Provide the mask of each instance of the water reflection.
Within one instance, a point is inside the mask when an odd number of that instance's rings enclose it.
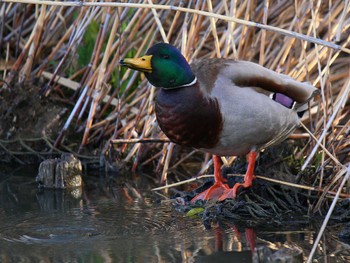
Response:
[[[186,217],[184,213],[176,212],[168,202],[157,202],[157,198],[148,190],[153,186],[141,176],[132,182],[126,182],[124,178],[116,176],[85,176],[84,188],[79,191],[65,191],[39,190],[35,181],[36,170],[24,170],[0,173],[0,262],[165,262],[252,262],[252,248],[264,244],[276,249],[288,242],[303,241],[298,243],[307,253],[311,248],[314,232],[310,230],[292,231],[288,234],[281,232],[262,230],[257,231],[258,237],[253,229],[242,227],[238,228],[230,223],[214,224],[210,230],[205,230],[200,220]]]
[[[84,188],[80,193],[68,191],[54,190],[39,190],[35,182],[35,170],[30,172],[18,171],[9,176],[2,177],[1,183],[0,214],[0,261],[15,262],[36,262],[42,260],[50,262],[82,261],[97,262],[170,262],[193,261],[199,255],[212,254],[215,247],[215,238],[210,231],[205,231],[200,221],[187,218],[181,213],[174,211],[169,203],[154,203],[149,191],[141,192],[140,199],[133,191],[132,186],[125,187],[125,182],[120,182],[116,176],[111,181],[107,182],[98,177],[87,177]],[[139,186],[143,187],[142,182],[137,182]]]

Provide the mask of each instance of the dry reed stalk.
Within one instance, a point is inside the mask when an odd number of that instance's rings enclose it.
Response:
[[[3,0],[3,2],[13,2],[27,4],[33,4],[59,6],[65,6],[88,7],[127,7],[138,8],[153,9],[166,10],[186,12],[193,14],[197,14],[202,15],[207,17],[211,17],[219,19],[226,21],[230,21],[242,24],[251,27],[257,27],[257,28],[274,32],[307,41],[313,43],[323,45],[337,50],[341,50],[346,53],[350,53],[350,48],[343,48],[336,44],[317,38],[312,37],[294,32],[271,26],[265,26],[259,23],[255,22],[248,21],[243,19],[239,19],[205,11],[201,11],[189,8],[185,8],[177,6],[171,5],[152,4],[130,3],[92,2],[71,2],[67,1],[63,2],[57,1],[50,1],[28,0]]]
[[[343,176],[338,176],[343,178],[341,181],[340,187],[338,189],[336,193],[336,195],[328,211],[323,223],[314,243],[311,251],[308,257],[307,262],[312,262],[313,256],[315,252],[326,227],[332,213],[338,200],[342,190],[345,184],[349,180],[350,176],[350,164],[347,168],[345,167],[340,171],[339,171],[338,175],[345,175]]]
[[[334,199],[334,196],[338,195],[337,194],[337,192],[327,190],[320,188],[313,187],[305,185],[291,183],[263,176],[257,175],[256,174],[256,178],[266,181],[271,182],[285,186],[295,188],[312,191],[319,192],[323,194],[326,197]],[[202,175],[198,176],[188,179],[174,183],[158,187],[152,189],[152,191],[158,191],[167,189],[185,184],[203,179],[204,178],[212,178],[215,176],[212,174],[205,174],[207,175]],[[232,177],[244,177],[244,175],[238,174],[227,174],[227,176]],[[349,194],[341,193],[339,193],[339,196],[345,198],[349,198],[350,196]]]
[[[120,70],[118,60],[123,57],[143,55],[150,46],[159,41],[167,41],[179,47],[189,61],[207,57],[221,57],[255,61],[280,73],[287,74],[301,81],[309,81],[322,90],[319,103],[310,105],[310,114],[301,120],[310,136],[294,135],[309,140],[296,156],[306,159],[303,170],[319,156],[321,172],[311,179],[311,185],[317,185],[325,191],[335,192],[344,178],[337,176],[330,182],[324,180],[324,169],[328,166],[340,171],[350,159],[349,140],[349,89],[350,20],[347,14],[350,7],[349,1],[338,0],[330,2],[318,1],[250,1],[244,0],[232,1],[185,1],[164,0],[155,4],[150,0],[134,2],[74,2],[26,0],[11,1],[4,0],[0,9],[0,22],[4,22],[0,29],[0,51],[7,51],[1,61],[14,61],[11,71],[3,71],[4,79],[11,84],[18,73],[40,77],[50,78],[46,91],[46,96],[63,86],[74,90],[75,105],[54,145],[64,147],[62,139],[68,129],[84,130],[85,135],[80,146],[87,144],[95,145],[104,144],[104,151],[117,142],[119,150],[127,162],[133,160],[134,169],[141,163],[154,163],[157,171],[161,171],[159,178],[165,181],[169,173],[183,164],[193,153],[189,150],[182,155],[178,154],[177,147],[167,143],[150,144],[146,147],[141,143],[144,138],[164,138],[155,119],[153,102],[156,90],[148,84],[143,75],[131,70]],[[84,35],[89,34],[89,26],[93,20],[100,25],[87,65],[77,65],[78,49],[84,47]],[[203,161],[201,174],[211,165],[211,160],[207,159]],[[322,195],[318,203],[312,205],[314,209],[320,208],[326,195]],[[231,165],[235,157],[223,158],[225,165]],[[151,149],[153,156],[141,157]],[[68,93],[64,87],[61,92]]]
[[[153,16],[156,20],[157,27],[160,31],[164,39],[171,37],[173,31],[174,35],[183,36],[182,39],[177,38],[176,42],[182,43],[182,46],[187,49],[184,53],[189,54],[188,59],[192,61],[195,57],[202,56],[199,51],[206,48],[205,42],[209,41],[213,41],[215,49],[207,50],[207,56],[218,56],[221,51],[229,57],[231,56],[236,57],[232,52],[239,53],[242,58],[251,60],[257,55],[261,56],[259,60],[269,67],[274,68],[285,73],[288,69],[290,75],[294,75],[301,79],[305,79],[305,68],[310,72],[315,72],[318,76],[314,83],[324,82],[319,76],[326,77],[335,75],[329,74],[325,75],[341,53],[341,51],[336,51],[328,61],[327,66],[320,69],[320,65],[324,59],[329,50],[321,47],[320,52],[317,57],[318,49],[310,49],[306,44],[309,39],[305,36],[302,50],[306,59],[296,64],[297,60],[290,60],[293,45],[299,45],[296,38],[284,37],[284,45],[278,49],[273,46],[279,44],[276,34],[269,32],[261,31],[257,34],[250,30],[249,26],[253,26],[248,21],[234,20],[230,20],[234,14],[238,17],[242,17],[248,19],[254,15],[258,20],[262,20],[262,24],[267,24],[269,18],[274,19],[278,25],[283,24],[291,32],[288,36],[293,35],[294,31],[302,34],[306,28],[308,34],[313,30],[314,38],[316,35],[315,28],[318,26],[328,27],[327,23],[334,20],[339,25],[336,30],[330,28],[329,34],[324,34],[327,40],[335,37],[336,33],[339,39],[340,26],[347,29],[347,24],[343,14],[344,6],[340,3],[334,4],[329,16],[327,12],[326,19],[320,21],[319,25],[312,24],[316,21],[315,16],[321,12],[321,6],[319,1],[315,10],[311,9],[305,13],[307,9],[308,3],[303,2],[293,5],[282,3],[278,5],[271,5],[268,15],[266,4],[270,3],[266,0],[264,5],[255,6],[250,2],[244,1],[239,4],[232,1],[230,4],[225,2],[217,3],[214,7],[212,1],[207,1],[205,5],[199,6],[200,1],[195,1],[195,9],[191,10],[187,7],[173,8],[176,12],[174,15],[179,22],[189,20],[188,23],[191,27],[182,27],[180,32],[174,22],[168,27],[169,31],[167,36],[165,32],[167,24],[160,20],[161,15],[165,12],[170,12],[168,6],[153,5],[149,0],[147,4],[142,4],[136,6],[146,8],[152,7],[151,12],[146,9],[137,9],[136,15],[132,17],[130,22],[124,32],[127,36],[129,43],[138,38],[137,30],[142,28],[142,20],[147,19],[152,22],[150,19]],[[106,11],[95,13],[91,16],[86,16],[87,8],[84,7],[75,21],[76,32],[71,39],[70,43],[73,43],[75,38],[81,38],[82,32],[86,30],[85,21],[89,22],[92,18],[97,20],[100,16],[103,26],[103,32],[110,30],[110,26],[102,20],[105,16]],[[79,119],[83,118],[83,113],[90,102],[93,88],[90,85],[99,86],[101,82],[101,74],[89,73],[88,83],[89,88],[88,97],[80,100],[86,102],[80,111]],[[97,40],[92,59],[93,72],[100,71],[100,67],[101,49],[105,33]],[[64,42],[69,34],[66,33],[51,53],[48,58],[52,59]],[[129,49],[122,51],[124,45],[118,40],[113,43],[113,50],[117,49],[123,52],[120,57]],[[108,65],[108,75],[105,69],[108,79],[116,63],[118,56],[114,56],[114,63]],[[64,6],[69,5],[75,5],[72,3],[56,3],[53,5],[60,5],[60,13],[64,14]],[[232,23],[240,23],[244,25],[243,30],[233,30]],[[108,103],[98,115],[98,120],[107,110],[112,104]],[[121,3],[116,5],[128,10],[127,7],[136,7],[129,3]],[[252,52],[249,42],[256,46],[260,46],[259,51]],[[144,41],[137,53],[141,54],[145,50],[146,41]],[[267,34],[271,34],[273,38],[266,44],[264,40]],[[209,28],[204,35],[200,36],[201,28]],[[340,43],[345,51],[348,45],[348,41]],[[55,20],[48,23],[54,27],[58,22],[57,17]],[[275,56],[269,56],[269,53],[274,54],[275,50],[280,50],[279,55]],[[114,91],[113,95],[109,99],[111,102],[118,94]],[[297,24],[293,11],[293,7],[299,19]],[[129,80],[127,72],[123,78],[122,82]],[[191,54],[190,47],[196,47],[196,51]],[[37,75],[41,75],[45,66],[38,71]],[[71,25],[66,32],[71,33],[73,28]],[[323,111],[323,117],[328,110],[324,106]],[[181,12],[185,12],[187,20],[184,19]],[[318,66],[318,73],[314,71],[316,63]],[[172,1],[162,2],[171,6]],[[226,14],[224,20],[220,20],[222,14]],[[101,125],[91,125],[95,128],[101,127]],[[319,121],[318,130],[323,124]],[[105,6],[116,6],[112,3]],[[222,31],[226,27],[231,30]],[[186,44],[190,38],[192,43]],[[140,11],[144,17],[139,17]],[[213,32],[213,38],[211,38],[210,32]],[[194,39],[202,39],[198,41],[193,42]],[[133,73],[134,79],[138,74]],[[284,7],[285,11],[278,15],[283,9]],[[237,42],[239,47],[235,51]],[[311,23],[308,22],[311,14]],[[58,65],[55,72],[61,67]],[[214,9],[216,13],[210,13]],[[112,121],[116,118],[108,118]],[[87,21],[85,17],[90,17]],[[147,47],[151,44],[147,42]],[[315,56],[320,59],[315,60]],[[63,58],[62,63],[66,62]],[[272,27],[278,27],[273,24]],[[54,75],[52,80],[56,79]],[[235,6],[239,6],[238,10]],[[205,12],[208,8],[209,12]],[[131,30],[134,26],[135,30]],[[46,61],[43,65],[47,65]],[[346,71],[342,74],[346,75]],[[123,110],[127,111],[127,107]],[[38,2],[32,1],[37,4]]]
[[[267,23],[264,21],[267,20],[267,13],[266,8],[263,8],[263,6],[257,6],[253,7],[251,2],[244,2],[239,5],[239,9],[236,14],[239,16],[243,16],[247,18],[251,17],[251,13],[255,13],[257,18],[263,20],[263,23]],[[197,10],[192,10],[194,15],[193,17],[193,21],[196,21],[199,16],[202,20],[198,23],[191,23],[192,26],[189,32],[195,32],[194,28],[207,27],[209,26],[211,28],[213,24],[212,23],[214,17],[217,17],[218,14],[210,14],[204,17],[198,14],[202,14]],[[296,8],[295,6],[296,11],[302,18],[298,24],[295,23],[296,20],[294,18],[290,23],[291,25],[288,30],[293,31],[293,30],[297,24],[296,29],[302,33],[304,28],[305,28],[304,24],[308,22],[308,18],[307,14],[300,15],[302,11],[300,10],[305,10],[308,4],[303,1],[299,6],[296,1]],[[272,60],[266,61],[265,65],[270,65],[273,67],[282,62],[282,65],[286,63],[286,59],[290,53],[292,45],[296,43],[294,38],[286,38],[287,41],[284,41],[284,46],[280,49],[285,51],[283,57],[279,63],[278,55],[275,59],[273,65],[271,64]],[[239,43],[241,46],[248,41],[254,43],[260,43],[260,50],[259,54],[262,55],[261,51],[266,49],[267,50],[271,50],[272,45],[273,41],[270,41],[270,44],[268,46],[264,45],[264,41],[261,41],[262,37],[264,33],[257,35],[253,34],[249,34],[249,38],[246,40],[240,39]],[[341,12],[343,8],[342,4],[338,4],[332,11],[329,17],[326,22],[321,21],[320,25],[327,26],[326,23],[328,19],[337,20]],[[214,7],[210,7],[217,12],[223,12],[223,9],[226,15],[229,9],[232,10],[236,7],[234,6],[227,6],[227,3],[224,4],[220,3]],[[224,49],[227,54],[227,44],[222,44],[227,42],[222,41],[225,37],[221,37],[220,41],[217,36],[214,38],[215,45],[219,45],[218,48],[220,51],[220,48]],[[293,72],[293,68],[295,69],[299,69],[299,73],[295,74],[301,77],[305,77],[305,75],[301,75],[301,72],[305,72],[302,66],[298,65],[294,66],[293,64],[290,64],[286,67],[290,69],[290,72]],[[280,17],[283,19],[275,20],[279,23],[286,23],[286,17],[283,12],[283,15],[279,16],[275,14],[270,14],[271,17]],[[160,10],[162,12],[169,9],[167,8],[169,7],[163,6],[152,5],[152,10]],[[284,5],[284,3],[280,3],[280,5],[271,7],[272,12],[279,12]],[[198,34],[199,30],[196,30],[196,34],[189,35],[186,39],[194,39],[198,38]],[[250,58],[258,53],[253,53],[249,55],[249,51],[247,50],[244,58]],[[128,23],[128,27],[132,27],[135,20],[139,21],[137,15],[132,18],[134,20],[129,25]],[[128,3],[121,3],[116,6],[128,7],[132,5]],[[307,26],[307,32],[311,32],[310,30],[315,27],[310,23]],[[309,59],[310,61],[317,61],[313,59],[316,56],[310,52]],[[96,52],[98,54],[101,46],[102,41],[98,41],[98,48]],[[180,17],[180,12],[178,8],[175,8],[176,12],[175,16]],[[288,8],[288,13],[292,13],[290,9],[294,7],[291,5],[286,5]],[[132,33],[128,35],[135,38],[135,33],[137,29],[131,32]],[[342,15],[340,24],[344,26],[344,16]],[[151,6],[142,4],[137,7],[143,7],[148,8]],[[210,56],[215,56],[215,52],[218,52],[212,49]],[[94,65],[98,59],[98,55],[94,55]],[[182,9],[187,11],[180,11],[182,12],[186,12],[186,15],[191,14],[186,8]],[[204,42],[207,41],[210,35],[206,33],[206,38],[204,38]],[[171,31],[173,31],[176,24],[172,23]],[[209,4],[213,5],[211,1],[207,1],[209,10],[210,9]],[[332,39],[333,35],[328,35],[326,39]],[[160,19],[157,24],[159,29],[163,30],[159,23]],[[63,5],[60,3],[54,3],[61,6],[61,10],[62,12]],[[201,12],[205,12],[205,7],[203,4]],[[226,34],[215,32],[218,37],[219,34],[226,36]],[[310,71],[312,71],[314,66],[306,68]],[[182,28],[183,34],[187,33],[186,32],[186,28]],[[327,72],[326,71],[328,67],[323,68],[323,72]],[[199,8],[198,1],[195,3],[197,8]],[[201,45],[199,45],[199,49],[204,46],[204,43]],[[216,20],[218,24],[223,23],[219,21],[221,20]],[[183,38],[181,43],[185,42],[185,38]],[[332,57],[332,62],[333,62],[336,57]],[[82,18],[78,18],[76,21],[82,20]],[[318,11],[320,8],[320,4],[318,4]],[[249,25],[249,23],[242,23],[245,25]],[[237,31],[238,35],[243,33]],[[339,36],[339,30],[336,30],[336,31]],[[327,51],[325,48],[322,54]],[[231,21],[228,25],[233,25]],[[335,33],[335,30],[331,30],[331,32]],[[118,44],[118,40],[115,44],[120,45],[121,43]],[[145,10],[144,14],[147,14],[147,11]],[[345,49],[347,43],[345,43],[344,47]],[[167,3],[172,4],[169,0]],[[237,35],[233,37],[237,39]],[[293,42],[289,42],[290,40],[294,40]],[[306,47],[304,44],[304,47],[303,52]],[[51,54],[48,58],[52,58]],[[113,68],[113,64],[109,69]],[[310,20],[315,22],[315,19]],[[130,29],[125,30],[130,32]],[[340,51],[335,53],[340,54]],[[139,11],[144,9],[138,9]],[[93,75],[92,78],[96,78]],[[33,1],[37,4],[38,2]],[[228,18],[226,16],[226,21]],[[214,30],[216,30],[216,25]],[[132,39],[130,37],[129,41]],[[39,73],[43,70],[41,69]],[[106,28],[106,25],[103,26]],[[57,23],[57,19],[55,23]],[[63,4],[66,5],[67,3]],[[137,24],[140,25],[140,23]]]

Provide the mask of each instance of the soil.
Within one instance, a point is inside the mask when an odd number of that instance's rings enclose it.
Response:
[[[40,95],[40,80],[31,80],[20,84],[18,83],[13,86],[9,86],[5,83],[0,90],[0,156],[3,162],[19,161],[25,163],[33,163],[33,153],[49,152],[52,147],[44,140],[53,141],[56,139],[58,134],[64,123],[64,116],[67,112],[67,108],[58,103],[51,98],[42,98]]]

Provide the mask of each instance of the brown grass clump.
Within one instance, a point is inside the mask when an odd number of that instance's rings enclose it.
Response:
[[[178,46],[189,61],[206,57],[222,57],[254,61],[266,67],[291,76],[300,81],[309,81],[321,90],[320,100],[309,108],[309,115],[303,119],[304,127],[296,133],[295,138],[304,138],[304,147],[295,153],[296,159],[305,160],[302,167],[313,166],[317,172],[309,186],[323,189],[322,198],[314,206],[317,210],[328,191],[336,193],[339,189],[348,195],[349,185],[343,187],[349,173],[350,142],[349,137],[350,118],[349,114],[350,104],[350,32],[349,1],[338,0],[334,1],[246,1],[188,1],[162,0],[153,5],[151,0],[116,3],[110,2],[72,2],[24,0],[15,1],[5,0],[0,5],[0,68],[5,87],[32,77],[44,78],[46,84],[42,90],[43,97],[60,96],[61,100],[69,98],[74,104],[59,135],[55,140],[53,148],[66,147],[64,138],[69,128],[81,132],[81,144],[70,150],[77,151],[93,147],[103,156],[110,152],[111,142],[127,162],[133,162],[133,166],[151,163],[158,169],[162,168],[162,181],[166,180],[167,173],[176,167],[184,166],[186,161],[194,152],[179,151],[174,144],[169,143],[158,127],[154,116],[153,101],[156,90],[148,84],[143,75],[135,71],[122,69],[117,65],[120,58],[142,55],[152,44],[162,41]],[[223,159],[229,166],[234,158]],[[332,177],[326,176],[325,169],[332,171]],[[147,139],[151,144],[135,143]]]
[[[350,7],[343,1],[336,1],[331,4],[320,2],[314,4],[304,1],[266,1],[257,3],[249,1],[189,1],[162,1],[154,6],[150,0],[137,3],[47,2],[45,6],[34,1],[5,1],[1,4],[0,15],[2,27],[0,33],[1,63],[2,79],[10,86],[16,81],[20,83],[31,77],[44,77],[47,81],[42,93],[46,98],[53,92],[64,97],[70,96],[71,89],[75,92],[72,100],[75,105],[55,143],[57,147],[63,144],[63,138],[68,128],[75,126],[77,130],[84,130],[79,149],[87,145],[98,145],[107,141],[103,150],[108,149],[110,139],[126,154],[126,161],[133,159],[135,165],[139,163],[145,147],[140,143],[135,144],[125,152],[125,143],[135,143],[134,139],[154,138],[167,140],[158,128],[153,112],[153,99],[156,92],[138,72],[121,69],[118,65],[119,58],[143,54],[154,42],[165,41],[178,46],[189,61],[206,57],[222,57],[254,61],[276,71],[289,75],[301,81],[309,81],[321,90],[321,101],[310,108],[310,116],[303,120],[315,137],[302,133],[301,137],[310,137],[310,142],[298,155],[308,158],[305,167],[316,154],[321,154],[320,168],[329,165],[340,168],[349,161],[349,87],[350,21],[346,11]],[[155,143],[153,149],[160,166],[164,167],[163,176],[169,167],[174,145],[166,143],[161,147]]]

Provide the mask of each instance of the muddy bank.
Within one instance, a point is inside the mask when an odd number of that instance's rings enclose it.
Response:
[[[17,83],[13,86],[4,85],[0,91],[0,145],[0,157],[2,162],[37,163],[44,159],[47,156],[56,152],[53,148],[52,143],[56,138],[63,125],[68,112],[67,107],[62,105],[57,99],[51,98],[41,98],[40,93],[40,80],[32,80],[19,84]]]

